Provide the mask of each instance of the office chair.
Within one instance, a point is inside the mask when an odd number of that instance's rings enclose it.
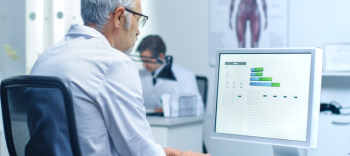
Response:
[[[205,111],[206,109],[207,96],[208,88],[208,79],[206,77],[202,76],[196,76],[197,84],[200,94],[201,94],[204,106]]]
[[[61,155],[70,156],[82,156],[79,143],[76,125],[73,102],[71,92],[68,83],[61,79],[56,77],[36,76],[17,76],[5,79],[1,83],[1,100],[3,120],[6,143],[10,156],[34,155],[38,156],[42,155],[49,156]]]
[[[208,88],[208,79],[206,77],[202,76],[196,76],[197,84],[200,94],[201,94],[204,106],[205,111],[206,109],[207,96]],[[203,153],[208,153],[206,147],[204,143],[204,139],[203,141]]]

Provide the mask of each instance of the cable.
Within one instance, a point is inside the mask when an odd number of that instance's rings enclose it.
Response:
[[[344,110],[345,109],[350,109],[350,107],[344,107],[340,108]]]

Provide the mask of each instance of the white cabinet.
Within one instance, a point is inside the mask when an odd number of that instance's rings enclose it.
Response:
[[[319,129],[318,148],[315,150],[308,150],[308,156],[346,156],[349,152],[350,154],[350,124],[346,124],[347,123],[350,123],[350,116],[329,115],[325,115],[321,114],[320,116]],[[334,124],[332,122],[343,123],[346,123],[345,124]]]

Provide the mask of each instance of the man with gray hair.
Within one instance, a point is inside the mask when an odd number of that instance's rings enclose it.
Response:
[[[114,155],[129,156],[176,156],[180,155],[191,156],[196,156],[201,154],[189,151],[185,153],[179,150],[168,148],[162,149],[159,145],[154,142],[152,133],[149,124],[146,119],[145,110],[143,103],[141,83],[135,63],[125,54],[131,51],[137,37],[140,33],[138,27],[142,27],[146,22],[148,17],[142,14],[142,12],[140,0],[81,0],[81,14],[85,25],[72,25],[64,39],[47,49],[37,60],[31,72],[31,75],[55,76],[64,79],[69,83],[73,98],[80,145],[83,155],[110,156]]]

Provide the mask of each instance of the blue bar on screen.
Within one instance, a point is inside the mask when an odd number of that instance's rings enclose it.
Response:
[[[272,83],[268,83],[256,82],[250,82],[250,86],[272,86]]]
[[[252,77],[251,76],[250,81],[259,81],[259,77]]]

